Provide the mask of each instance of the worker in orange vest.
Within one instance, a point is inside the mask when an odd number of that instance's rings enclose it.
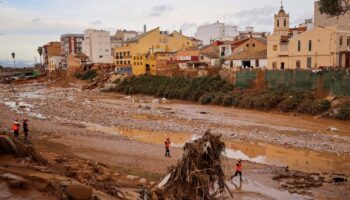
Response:
[[[170,138],[167,138],[165,141],[165,157],[171,157],[170,154],[170,145],[171,143]]]
[[[12,129],[15,137],[19,137],[19,128],[20,126],[18,120],[16,120],[12,126]]]
[[[241,159],[239,159],[236,165],[236,170],[235,174],[231,177],[231,180],[238,175],[240,175],[240,181],[243,181],[242,176],[242,163]]]

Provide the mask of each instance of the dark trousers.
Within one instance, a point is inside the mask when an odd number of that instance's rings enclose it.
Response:
[[[29,137],[28,136],[28,131],[24,131],[25,138]]]
[[[19,137],[19,131],[14,131],[14,135],[15,137]]]
[[[168,148],[166,148],[165,155],[166,157],[170,157],[170,149]]]
[[[240,176],[240,180],[242,180],[242,172],[240,171],[236,171],[236,173],[230,178],[232,179],[238,175]]]

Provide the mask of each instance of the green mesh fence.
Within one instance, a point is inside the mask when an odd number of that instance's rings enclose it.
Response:
[[[253,87],[255,80],[256,82],[258,72],[256,71],[240,71],[236,73],[235,84],[236,87],[238,88],[245,89]]]
[[[296,70],[270,70],[268,71],[263,71],[264,76],[257,76],[259,72],[257,71],[241,71],[236,73],[235,84],[237,88],[247,89],[254,87],[254,83],[259,82],[264,82],[265,86],[270,89],[275,89],[280,87],[284,87],[293,91],[300,92],[313,91],[318,92],[323,94],[327,94],[337,96],[350,96],[350,74],[344,70],[334,71],[328,71],[316,73],[310,71]],[[263,79],[265,80],[257,80],[257,78]]]

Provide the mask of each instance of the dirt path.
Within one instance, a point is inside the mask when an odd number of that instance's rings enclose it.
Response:
[[[235,162],[235,158],[242,158],[246,160],[245,165],[246,180],[241,187],[232,185],[232,189],[243,199],[255,198],[260,199],[302,199],[306,196],[292,195],[281,189],[279,183],[271,179],[274,167],[265,164],[274,164],[289,165],[292,169],[304,168],[312,172],[321,172],[330,171],[348,173],[350,162],[349,154],[350,148],[350,123],[314,118],[307,116],[295,116],[210,106],[193,105],[185,102],[173,101],[162,101],[151,97],[137,96],[131,97],[113,94],[102,94],[95,91],[81,92],[79,88],[49,88],[42,84],[19,85],[14,88],[5,85],[0,85],[0,106],[1,114],[0,121],[3,127],[12,123],[14,119],[26,116],[30,118],[30,124],[33,131],[32,137],[42,145],[51,150],[57,152],[74,155],[106,164],[132,174],[156,181],[167,171],[167,167],[176,163],[182,152],[180,147],[186,142],[197,137],[209,128],[214,132],[223,134],[225,138],[228,148],[225,166],[227,176],[233,173],[232,167]],[[350,189],[349,186],[335,187],[329,184],[324,187],[328,189],[320,191],[313,189],[313,196],[323,196],[341,199],[350,195],[342,191]],[[171,137],[173,141],[172,158],[164,158],[163,140],[167,137]],[[336,127],[339,132],[330,132],[325,129],[329,127]],[[301,146],[304,150],[294,148]]]

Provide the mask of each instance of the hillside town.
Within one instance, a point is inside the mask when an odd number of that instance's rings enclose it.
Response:
[[[350,2],[346,0],[313,0],[313,15],[295,23],[294,14],[283,0],[270,18],[269,23],[273,29],[264,31],[248,24],[238,26],[228,22],[218,21],[197,26],[195,34],[187,35],[181,29],[169,31],[142,23],[133,29],[121,27],[114,32],[95,28],[72,32],[65,31],[54,41],[45,41],[33,51],[40,56],[33,67],[20,67],[15,51],[11,53],[14,65],[0,67],[0,200],[34,199],[39,200],[220,200],[228,199],[285,200],[350,200]],[[330,6],[329,2],[342,2],[335,8]],[[0,1],[0,10],[9,3]],[[159,6],[164,10],[173,8]]]

